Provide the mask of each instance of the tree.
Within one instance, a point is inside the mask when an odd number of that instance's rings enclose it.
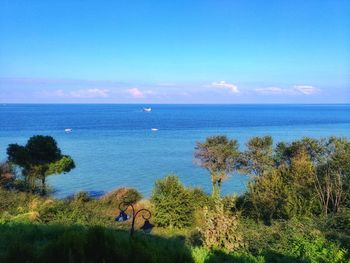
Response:
[[[317,191],[320,203],[323,213],[327,215],[328,212],[338,212],[342,205],[350,203],[350,142],[346,139],[331,137],[325,144],[325,155],[322,162],[317,166],[316,182],[315,186]]]
[[[27,183],[32,190],[34,186],[36,178],[40,179],[42,184],[42,193],[44,196],[46,189],[45,180],[48,175],[66,173],[72,170],[75,166],[74,162],[70,156],[66,155],[62,155],[61,151],[57,146],[56,140],[50,136],[37,135],[30,138],[25,146],[23,146],[16,144],[10,144],[7,149],[8,160],[12,163],[21,167]]]
[[[221,185],[223,180],[226,179],[227,175],[231,172],[237,168],[239,155],[238,144],[237,140],[230,140],[225,136],[213,136],[207,138],[205,142],[197,142],[194,155],[195,161],[196,164],[206,169],[210,172],[212,184],[212,196],[220,196]]]
[[[151,201],[154,208],[154,212],[155,223],[159,226],[167,226],[180,228],[189,226],[193,224],[194,218],[193,214],[195,206],[190,195],[190,193],[183,185],[179,179],[176,175],[169,175],[164,178],[157,180],[151,197]]]
[[[314,165],[318,165],[324,159],[325,149],[325,144],[324,146],[325,140],[323,139],[319,140],[306,137],[302,138],[304,139],[294,141],[290,143],[281,142],[276,145],[275,156],[275,161],[277,166],[283,164],[290,164],[292,158],[299,154],[303,152],[307,154]]]
[[[249,183],[247,193],[245,197],[247,212],[256,217],[263,219],[266,223],[270,223],[272,219],[289,219],[296,216],[302,216],[309,215],[315,212],[319,211],[316,194],[314,186],[315,180],[315,168],[306,153],[302,152],[292,158],[289,166],[285,165],[281,165],[277,168],[269,171],[260,176],[254,177],[254,180]]]
[[[271,136],[267,136],[263,137],[254,137],[250,139],[246,145],[248,149],[242,154],[241,163],[241,169],[248,173],[256,176],[260,176],[272,169],[274,164],[273,159],[273,141]]]
[[[277,165],[290,165],[293,158],[302,152],[306,153],[316,170],[314,174],[314,187],[316,190],[321,210],[325,214],[332,212],[337,212],[341,206],[348,205],[349,207],[350,199],[350,142],[346,139],[334,137],[329,137],[331,138],[316,140],[318,139],[305,138],[289,143],[279,143],[276,148],[275,160]]]

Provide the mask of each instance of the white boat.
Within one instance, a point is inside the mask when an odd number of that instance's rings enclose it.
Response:
[[[72,132],[72,129],[70,128],[68,128],[64,130],[67,134],[68,133]]]
[[[153,128],[150,130],[154,131],[158,131],[158,129],[157,128]]]
[[[149,107],[147,108],[143,108],[143,111],[146,112],[151,112],[153,110]]]

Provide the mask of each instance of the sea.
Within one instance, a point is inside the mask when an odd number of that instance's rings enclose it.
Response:
[[[209,193],[211,189],[209,172],[193,163],[193,155],[196,142],[204,141],[208,136],[223,135],[239,141],[241,151],[245,149],[245,143],[253,136],[271,135],[276,143],[282,141],[289,142],[306,136],[316,138],[335,136],[350,138],[350,104],[325,105],[180,105],[109,104],[1,104],[0,109],[0,160],[6,160],[6,147],[12,143],[24,144],[32,135],[49,135],[54,137],[63,153],[71,156],[76,164],[76,168],[67,174],[48,176],[48,184],[52,187],[54,196],[64,198],[80,191],[86,191],[96,196],[120,187],[134,187],[146,198],[150,196],[156,180],[170,174],[177,174],[185,186],[198,187]],[[233,173],[222,185],[222,194],[240,194],[245,191],[249,176]],[[152,112],[144,112],[143,107],[152,107]],[[64,129],[73,129],[68,134]]]

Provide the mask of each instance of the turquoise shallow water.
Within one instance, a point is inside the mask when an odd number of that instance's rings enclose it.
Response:
[[[146,196],[150,194],[155,180],[171,172],[176,173],[186,185],[202,187],[205,191],[210,191],[210,180],[207,172],[193,164],[193,152],[196,141],[204,140],[207,136],[221,134],[238,139],[243,150],[246,141],[252,136],[265,135],[272,135],[275,142],[283,140],[288,141],[306,136],[318,138],[332,135],[350,137],[350,105],[151,105],[153,110],[149,113],[142,112],[142,105],[41,105],[10,104],[0,106],[0,159],[6,159],[6,146],[11,143],[25,143],[30,136],[38,134],[54,136],[63,152],[72,156],[76,162],[77,168],[69,174],[49,177],[48,181],[54,188],[56,197],[64,197],[79,191],[108,191],[121,186],[135,187]],[[223,185],[223,193],[241,193],[245,188],[247,177],[242,175],[233,175]],[[68,134],[64,132],[64,128],[72,128],[73,132]],[[158,132],[152,132],[150,128],[158,128]]]

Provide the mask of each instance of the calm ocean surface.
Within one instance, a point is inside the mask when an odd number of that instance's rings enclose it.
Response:
[[[193,165],[193,152],[196,141],[204,140],[207,136],[222,134],[238,139],[243,150],[244,144],[251,136],[272,135],[275,142],[283,140],[288,141],[306,136],[318,138],[332,135],[350,137],[350,105],[151,105],[152,109],[150,113],[142,112],[142,107],[150,105],[39,105],[9,104],[0,106],[0,160],[6,159],[6,146],[11,143],[24,144],[30,136],[39,134],[53,136],[64,153],[72,156],[76,163],[77,168],[68,174],[49,177],[48,182],[54,188],[56,197],[64,197],[79,191],[107,191],[124,186],[135,187],[146,197],[150,195],[155,180],[171,172],[176,173],[187,186],[199,186],[210,193],[210,179],[207,171]],[[223,185],[223,193],[241,193],[245,188],[247,177],[239,175],[233,175]],[[73,128],[73,133],[64,133],[65,128]],[[152,132],[150,128],[158,128],[158,132]]]

